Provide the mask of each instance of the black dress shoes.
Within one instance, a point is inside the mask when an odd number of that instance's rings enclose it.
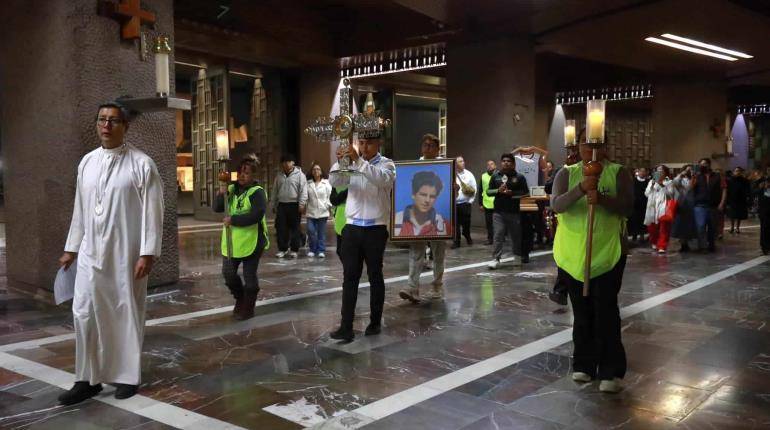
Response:
[[[343,341],[347,343],[352,342],[354,338],[354,334],[352,330],[345,330],[342,328],[340,328],[335,331],[330,333],[330,337],[331,339]]]
[[[568,298],[567,294],[560,293],[554,292],[549,292],[548,296],[550,300],[562,306],[567,306],[568,304]]]
[[[114,396],[117,399],[127,399],[133,396],[137,393],[138,389],[138,385],[122,384],[117,383],[113,385],[117,388],[116,389]]]
[[[102,384],[91,385],[86,381],[77,381],[71,389],[58,397],[59,403],[66,406],[76,404],[93,397],[102,391]]]

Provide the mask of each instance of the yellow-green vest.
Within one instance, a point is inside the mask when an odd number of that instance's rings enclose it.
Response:
[[[482,204],[485,209],[490,209],[490,210],[494,209],[494,205],[495,197],[487,195],[487,191],[489,187],[489,183],[491,179],[491,175],[487,172],[484,172],[481,177],[482,191]]]
[[[588,209],[587,200],[585,195],[578,200],[566,211],[559,215],[553,249],[553,253],[557,266],[569,273],[573,278],[579,281],[584,281],[584,271],[586,250]],[[625,228],[625,217],[612,213],[600,205],[596,205],[594,216],[593,245],[591,267],[591,279],[608,272],[617,264],[621,257],[621,234]],[[615,198],[617,191],[616,178],[621,165],[605,161],[598,185],[599,192]],[[569,189],[575,188],[583,179],[583,162],[565,167],[569,173]]]
[[[242,258],[250,256],[256,249],[260,232],[260,228],[265,240],[264,250],[269,249],[269,240],[267,232],[267,227],[266,218],[263,214],[261,221],[257,224],[242,227],[234,226],[230,227],[232,232],[233,258]],[[250,197],[256,192],[264,189],[258,185],[253,185],[244,192],[237,196],[235,194],[235,186],[231,184],[228,188],[229,202],[229,212],[230,216],[242,215],[251,212],[251,204]],[[227,246],[226,231],[224,227],[223,228],[221,239],[221,251],[223,256],[228,257]],[[265,190],[265,201],[267,201],[267,194]]]
[[[346,215],[345,213],[346,203],[344,202],[339,205],[334,207],[334,227],[336,235],[341,236],[344,228],[346,224]],[[335,187],[336,191],[340,193],[349,188],[345,185],[346,186]]]

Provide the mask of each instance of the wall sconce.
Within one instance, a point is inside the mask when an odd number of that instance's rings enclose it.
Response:
[[[156,95],[159,97],[168,97],[170,92],[169,63],[169,55],[171,52],[168,36],[159,35],[155,38],[152,50],[155,56],[156,76]]]

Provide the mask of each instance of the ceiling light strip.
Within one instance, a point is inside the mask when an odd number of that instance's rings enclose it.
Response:
[[[654,98],[653,86],[650,84],[643,84],[641,85],[631,85],[606,87],[595,89],[573,90],[562,91],[556,92],[555,100],[556,104],[568,105],[577,104],[583,104],[589,100],[600,99],[611,101],[642,99]]]
[[[729,61],[735,61],[739,60],[736,58],[721,54],[716,53],[702,49],[693,47],[678,43],[669,41],[654,37],[647,37],[645,40],[649,42],[655,43],[690,52]]]
[[[709,49],[713,51],[719,52],[742,58],[749,59],[754,57],[745,53],[724,48],[718,46],[679,36],[667,33],[662,35],[661,37],[673,40],[695,46],[702,48]]]

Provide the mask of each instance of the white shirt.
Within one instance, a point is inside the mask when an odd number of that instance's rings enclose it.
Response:
[[[516,172],[524,176],[527,181],[527,185],[530,187],[539,185],[539,175],[540,167],[539,169],[540,154],[534,153],[535,154],[527,155],[517,154],[515,157],[515,168]]]
[[[326,218],[330,217],[330,210],[332,206],[330,199],[332,188],[328,180],[326,179],[322,179],[317,183],[312,179],[307,181],[307,195],[308,195],[306,211],[306,217],[311,219]]]
[[[395,179],[395,165],[392,160],[385,157],[378,153],[368,162],[361,157],[349,167],[356,170],[361,174],[346,175],[333,172],[339,169],[338,162],[331,169],[330,182],[333,187],[348,185],[348,196],[346,202],[346,224],[361,226],[388,225],[390,216],[391,192]]]
[[[456,174],[455,182],[459,187],[461,181],[472,188],[475,191],[477,190],[477,185],[475,177],[469,169],[464,169],[463,171]],[[472,204],[475,200],[475,193],[470,196],[467,195],[462,192],[462,187],[457,191],[456,200],[456,204],[470,203]]]

